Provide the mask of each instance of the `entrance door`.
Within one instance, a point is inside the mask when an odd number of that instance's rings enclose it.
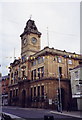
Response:
[[[25,107],[26,99],[26,91],[24,89],[22,92],[22,107]]]

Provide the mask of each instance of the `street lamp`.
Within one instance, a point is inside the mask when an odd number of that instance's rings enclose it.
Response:
[[[61,94],[61,90],[60,77],[59,66],[58,67],[58,75],[59,87],[59,99],[58,108],[61,113],[62,111],[62,107]]]

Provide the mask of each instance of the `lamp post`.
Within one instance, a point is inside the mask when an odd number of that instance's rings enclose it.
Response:
[[[61,94],[61,90],[60,77],[59,66],[58,67],[58,80],[59,84],[58,82],[59,86],[59,103],[58,107],[60,112],[62,112],[62,107]]]

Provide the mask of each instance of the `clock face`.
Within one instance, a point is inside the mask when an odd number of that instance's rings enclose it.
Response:
[[[25,38],[23,42],[24,46],[25,45],[27,41],[26,38]]]
[[[37,41],[37,40],[34,36],[31,40],[31,41],[34,45]]]

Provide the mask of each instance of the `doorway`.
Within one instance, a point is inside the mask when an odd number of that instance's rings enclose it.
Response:
[[[22,92],[22,107],[25,107],[26,99],[26,91],[24,89]]]
[[[66,103],[65,98],[65,92],[64,88],[61,88],[61,96],[62,108],[64,111],[65,107],[65,101]]]

